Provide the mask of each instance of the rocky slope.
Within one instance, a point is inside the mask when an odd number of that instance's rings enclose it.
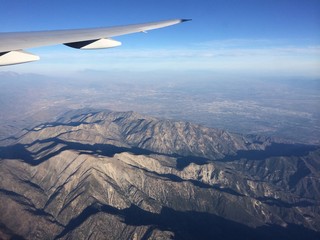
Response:
[[[157,119],[130,112],[114,112],[85,109],[66,113],[53,123],[45,123],[26,130],[9,145],[0,148],[0,239],[18,238],[37,239],[222,239],[320,239],[320,147],[287,144],[260,137],[239,135],[188,123]]]

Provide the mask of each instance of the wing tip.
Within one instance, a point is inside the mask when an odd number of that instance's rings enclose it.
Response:
[[[192,21],[192,19],[181,19],[181,23],[182,22]]]

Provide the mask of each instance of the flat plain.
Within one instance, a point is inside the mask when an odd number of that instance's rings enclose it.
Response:
[[[48,121],[54,121],[58,114],[70,109],[92,108],[105,109],[116,111],[133,111],[166,119],[188,121],[210,127],[222,129],[243,134],[255,134],[277,138],[292,142],[311,144],[320,144],[320,82],[314,79],[268,78],[246,78],[226,79],[215,77],[211,79],[183,78],[174,75],[170,78],[155,78],[156,80],[133,78],[128,77],[123,81],[121,77],[104,75],[104,77],[97,76],[77,78],[51,78],[46,76],[29,74],[17,74],[10,72],[0,72],[0,123],[0,138],[4,139],[23,129]]]

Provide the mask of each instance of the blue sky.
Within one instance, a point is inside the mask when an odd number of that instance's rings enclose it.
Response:
[[[34,0],[30,1],[10,0],[0,0],[2,11],[0,18],[2,32],[79,28],[119,25],[177,18],[193,18],[191,22],[163,29],[151,31],[147,34],[136,34],[115,38],[123,43],[122,47],[99,51],[81,51],[68,48],[64,46],[54,46],[31,49],[27,50],[40,56],[42,60],[34,63],[5,67],[1,70],[21,72],[46,73],[52,75],[59,75],[79,73],[84,70],[105,71],[109,72],[129,70],[139,72],[153,72],[188,71],[227,74],[246,74],[273,75],[320,78],[320,0],[314,0],[176,0],[108,1],[94,0],[90,1],[58,0],[52,1]]]

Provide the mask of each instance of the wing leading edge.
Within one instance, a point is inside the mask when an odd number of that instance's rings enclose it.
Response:
[[[110,27],[67,30],[42,31],[30,32],[22,32],[0,33],[0,66],[23,63],[38,60],[39,57],[30,53],[23,51],[23,49],[44,46],[60,44],[64,44],[67,46],[80,49],[95,49],[115,47],[121,45],[121,43],[110,38],[117,36],[140,32],[145,32],[151,30],[165,27],[181,23],[190,20],[188,19],[175,19],[164,21],[154,22],[139,24],[135,24],[123,26]]]

